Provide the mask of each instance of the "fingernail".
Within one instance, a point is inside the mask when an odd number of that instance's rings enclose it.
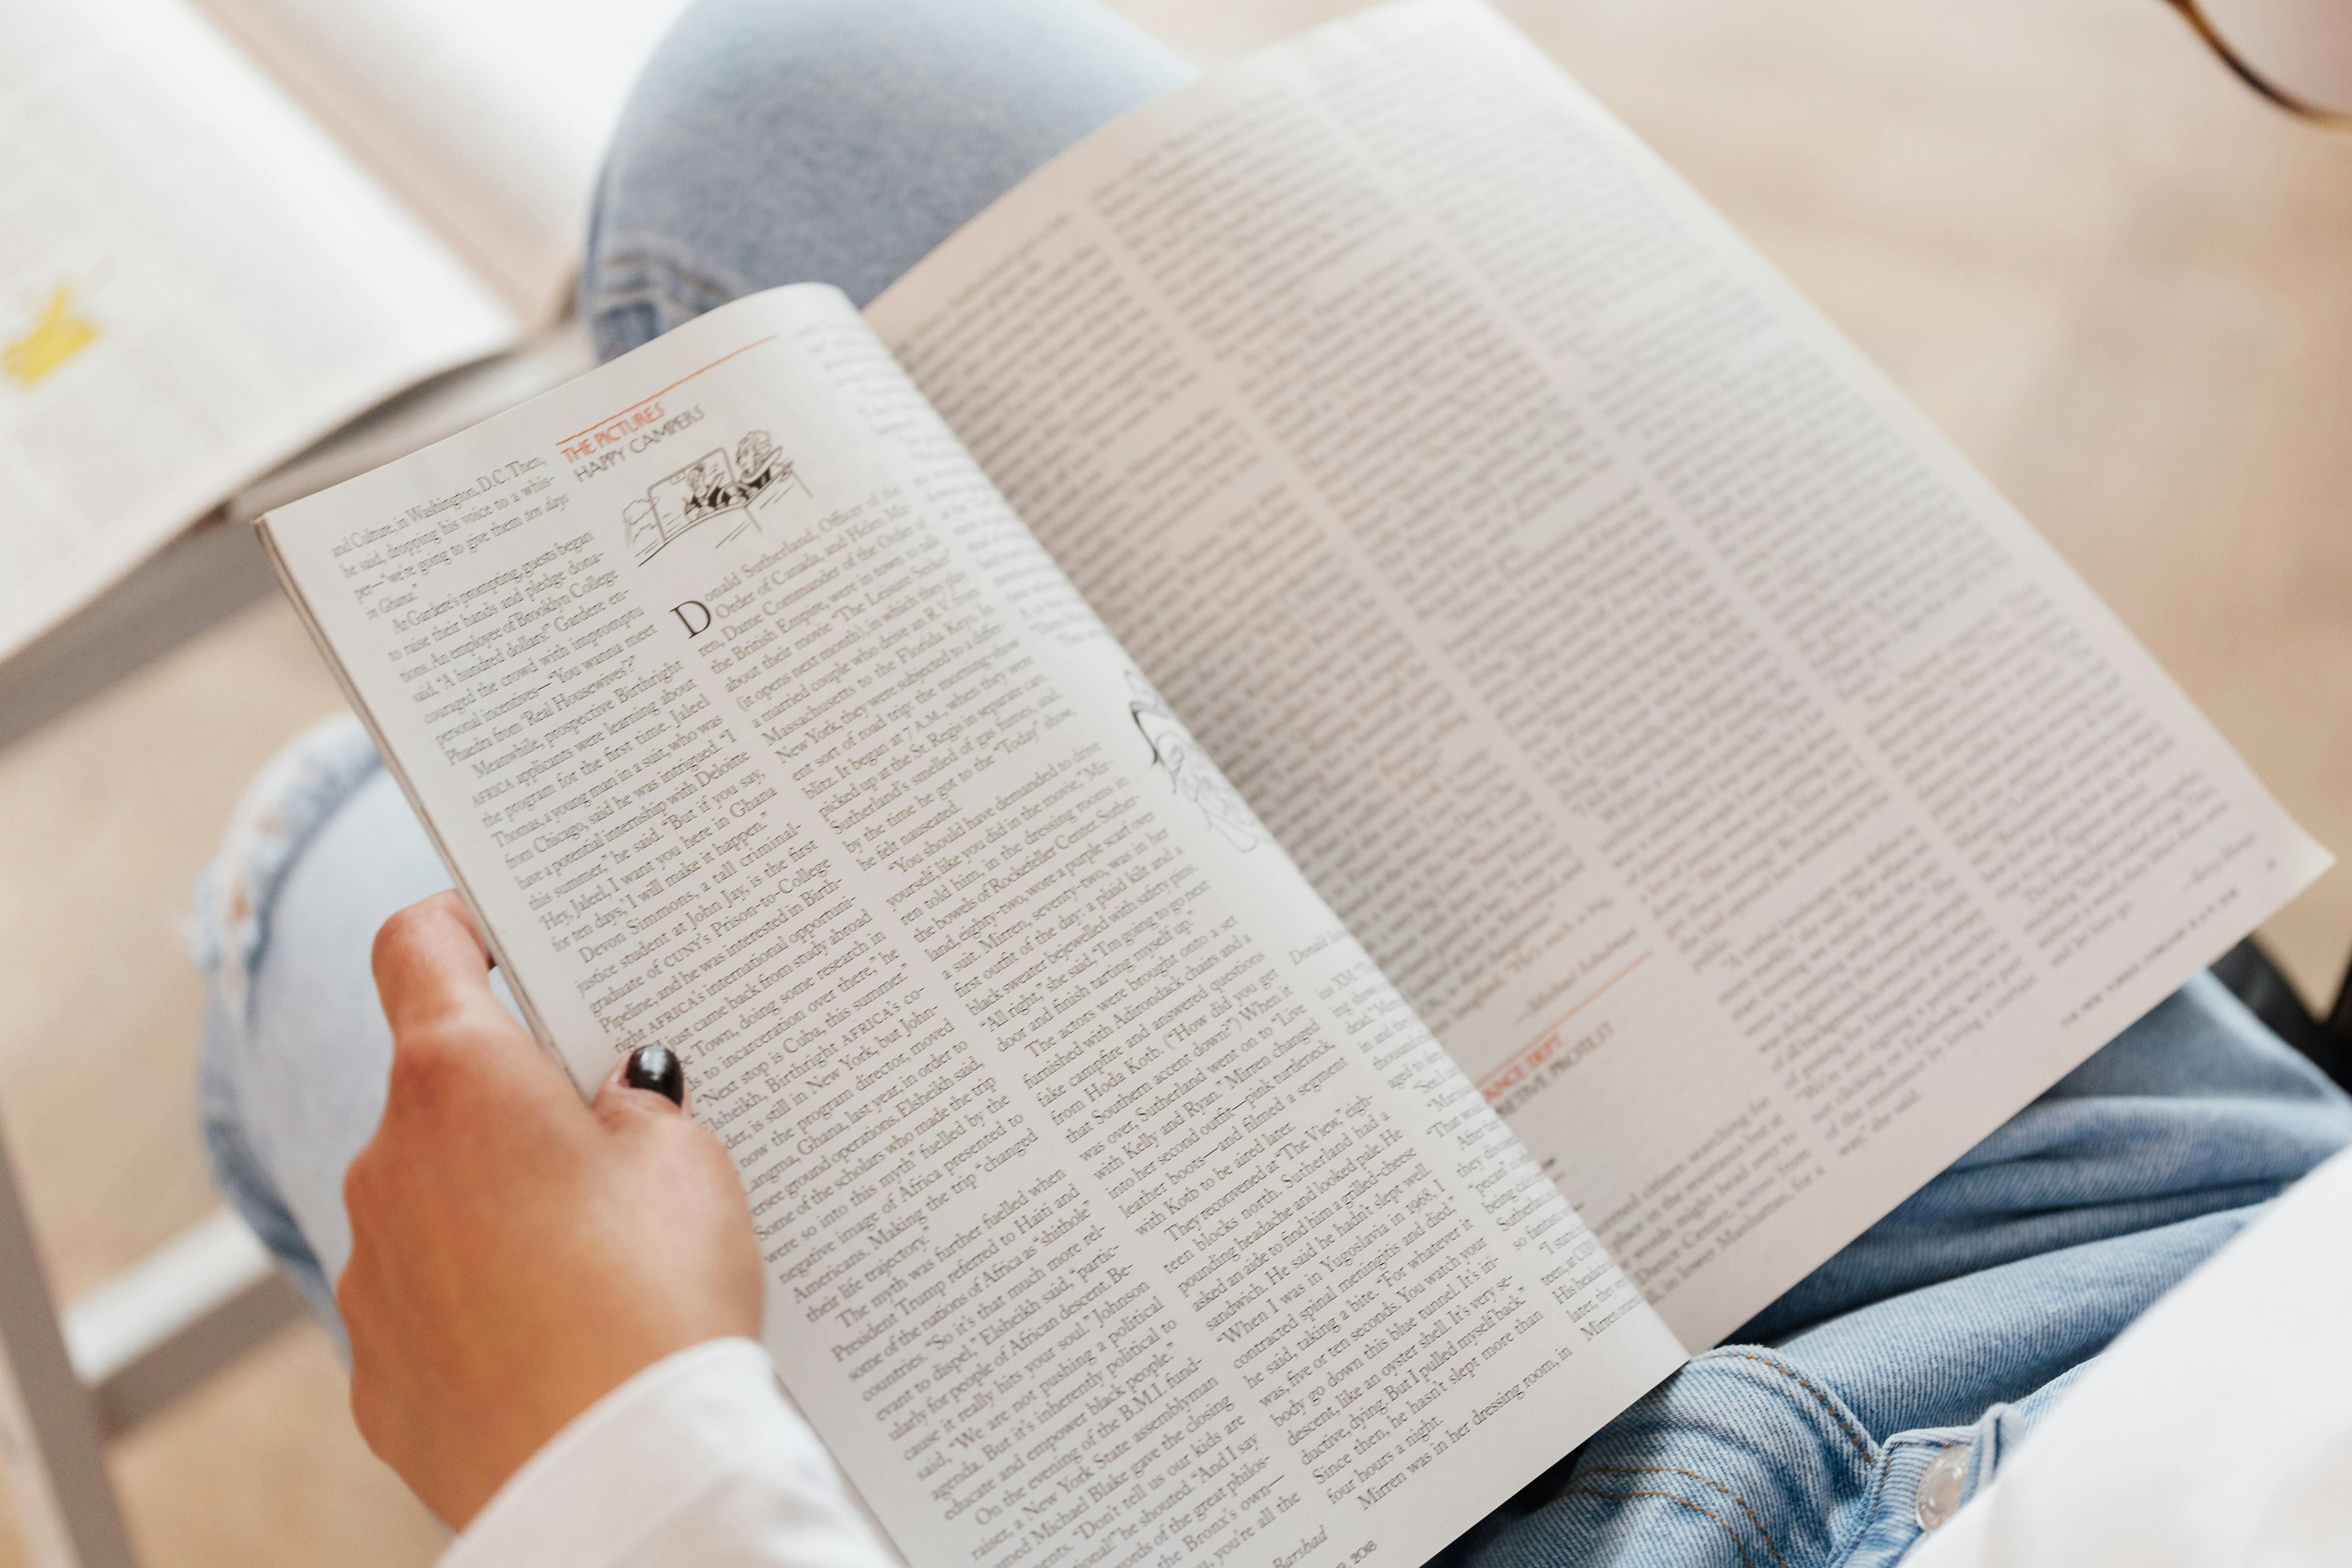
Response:
[[[640,1047],[632,1052],[625,1066],[624,1079],[628,1087],[659,1092],[682,1108],[686,1091],[686,1080],[682,1064],[675,1054],[666,1047],[657,1044]]]

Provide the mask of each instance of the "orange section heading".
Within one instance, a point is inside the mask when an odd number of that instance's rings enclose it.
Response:
[[[621,420],[636,409],[655,401],[719,364],[775,340],[776,334],[772,335],[744,345],[698,368],[653,394],[554,443],[560,447]]]

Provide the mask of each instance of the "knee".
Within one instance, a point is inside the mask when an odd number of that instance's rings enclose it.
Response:
[[[698,0],[655,53],[623,113],[600,184],[582,285],[582,308],[609,355],[748,291],[802,279],[835,282],[862,305],[986,204],[1089,131],[1190,76],[1186,66],[1143,33],[1083,0]]]
[[[219,848],[197,880],[189,931],[194,960],[229,1018],[241,1018],[268,938],[277,900],[295,864],[320,831],[383,768],[368,733],[356,717],[344,712],[314,725],[282,746],[252,782],[232,816]]]

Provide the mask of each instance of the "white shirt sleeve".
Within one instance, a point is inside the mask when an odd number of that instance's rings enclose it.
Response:
[[[751,1340],[727,1338],[682,1351],[635,1375],[573,1420],[510,1478],[445,1554],[441,1568],[633,1568],[659,1563],[716,1568],[896,1568],[901,1561],[866,1517],[823,1446],[783,1394],[764,1349]]]
[[[1905,1568],[2293,1568],[2352,1560],[2352,1360],[2344,1348],[2352,1325],[2352,1152],[2340,1153],[2288,1192],[2276,1206],[2159,1300],[2115,1342],[2003,1465],[1990,1484],[1905,1559]]]

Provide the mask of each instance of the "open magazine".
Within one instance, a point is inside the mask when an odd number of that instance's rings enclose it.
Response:
[[[13,153],[0,186],[0,658],[39,635],[235,489],[404,387],[512,344],[561,313],[576,268],[598,161],[633,78],[683,0],[0,0],[0,138]]]
[[[586,1089],[637,1044],[671,1045],[743,1175],[770,1273],[768,1342],[788,1386],[901,1551],[916,1564],[1421,1562],[1696,1351],[1722,1338],[2303,887],[2327,861],[2075,576],[1717,216],[1518,36],[1467,0],[1413,0],[1307,35],[1140,109],[1061,157],[951,239],[860,316],[819,285],[747,298],[463,436],[270,515],[264,532],[290,590],[441,848],[535,1030]]]

